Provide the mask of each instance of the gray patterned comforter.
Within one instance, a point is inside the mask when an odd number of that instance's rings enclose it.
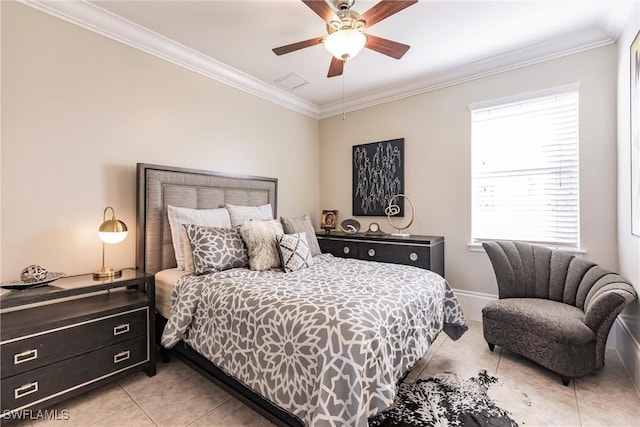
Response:
[[[202,276],[186,275],[174,285],[170,318],[162,337],[162,344],[169,349],[181,339],[227,373],[311,426],[366,426],[368,418],[391,404],[397,390],[397,381],[424,356],[429,346],[442,329],[455,340],[466,330],[465,320],[455,295],[445,280],[435,273],[414,267],[338,258],[325,254],[315,257],[312,267],[292,273],[277,271],[255,272],[245,269],[234,269]]]

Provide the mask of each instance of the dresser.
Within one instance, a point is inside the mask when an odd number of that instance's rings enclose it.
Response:
[[[7,411],[38,410],[143,368],[149,376],[155,375],[154,309],[155,303],[154,277],[133,269],[125,269],[119,278],[94,280],[92,274],[64,277],[41,287],[11,291],[0,296],[0,317],[1,403],[4,419],[11,419]]]
[[[334,256],[392,263],[410,265],[430,270],[439,274],[444,277],[444,236],[429,236],[413,235],[406,237],[387,235],[368,235],[363,233],[351,234],[340,232],[332,232],[328,234],[319,231],[316,235],[322,252],[334,254]]]

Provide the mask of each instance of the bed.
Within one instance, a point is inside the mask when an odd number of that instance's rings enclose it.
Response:
[[[441,330],[456,340],[466,329],[465,320],[455,296],[446,281],[435,273],[412,267],[339,258],[326,254],[317,255],[305,268],[288,272],[278,269],[263,271],[235,268],[198,275],[176,270],[176,260],[167,213],[168,206],[212,210],[227,205],[254,206],[271,205],[273,218],[277,218],[277,180],[270,178],[224,175],[211,172],[144,164],[137,164],[138,190],[137,267],[156,275],[158,338],[162,351],[171,348],[221,386],[279,425],[367,425],[368,418],[392,403],[399,381],[423,356]]]

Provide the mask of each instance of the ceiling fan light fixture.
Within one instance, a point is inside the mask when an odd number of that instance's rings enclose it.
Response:
[[[338,59],[345,61],[354,57],[364,48],[367,41],[366,35],[360,31],[355,29],[342,29],[332,33],[325,38],[324,43],[325,49],[333,56]]]

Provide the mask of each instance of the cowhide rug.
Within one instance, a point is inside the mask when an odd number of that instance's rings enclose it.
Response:
[[[457,375],[449,373],[440,374],[425,380],[418,380],[414,383],[406,383],[401,385],[393,405],[389,408],[373,417],[369,421],[369,426],[401,426],[405,427],[420,426],[483,426],[518,427],[517,423],[511,419],[508,412],[496,406],[495,402],[488,397],[487,391],[490,386],[497,382],[496,378],[482,371],[476,376],[461,381]]]

